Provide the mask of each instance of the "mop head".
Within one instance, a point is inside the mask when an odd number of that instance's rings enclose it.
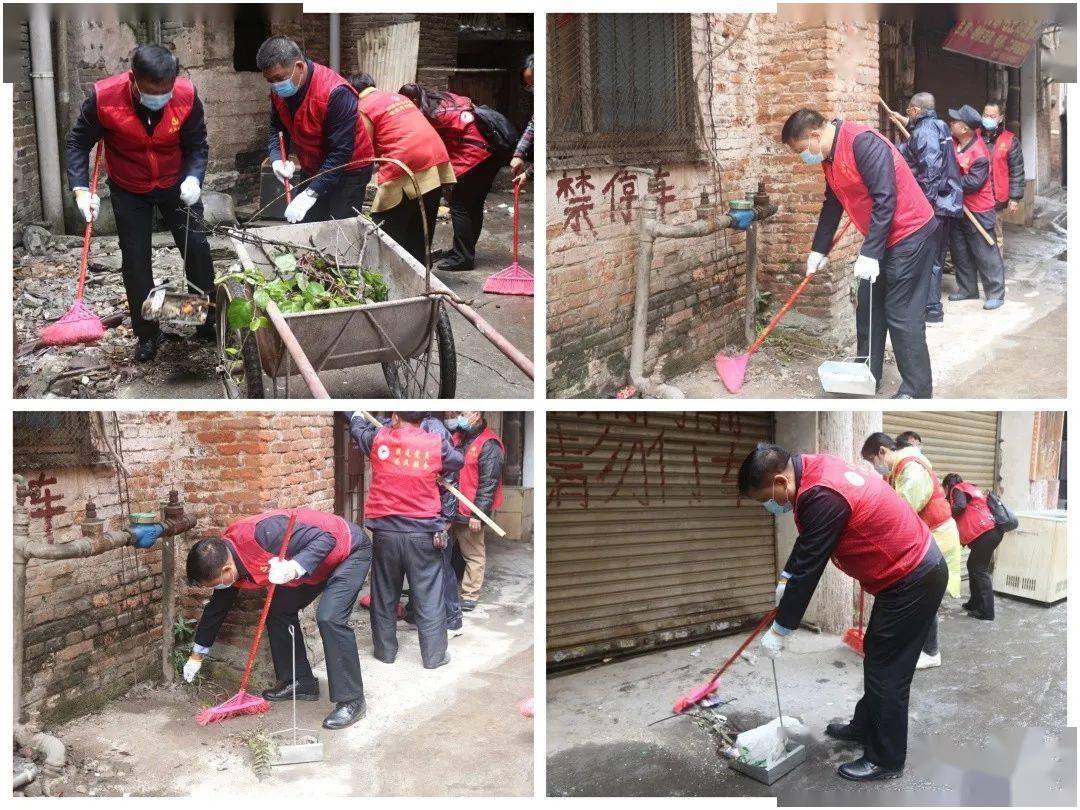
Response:
[[[54,346],[71,345],[96,342],[104,336],[106,330],[100,318],[79,298],[63,317],[39,330],[38,335],[43,343]]]
[[[857,627],[850,627],[844,633],[842,637],[842,642],[860,655],[864,655],[864,629]]]
[[[196,716],[197,723],[202,726],[242,716],[260,714],[268,712],[270,708],[270,704],[260,696],[252,695],[241,689],[235,696],[216,706],[207,708],[199,712]]]
[[[680,714],[695,705],[708,696],[715,692],[719,685],[719,680],[703,683],[678,698],[674,704],[673,709],[673,714]]]
[[[506,268],[493,274],[487,278],[482,288],[485,293],[508,295],[529,296],[534,296],[534,277],[530,272],[515,262]]]
[[[737,394],[741,389],[744,383],[746,367],[749,359],[749,354],[743,354],[732,357],[717,353],[715,360],[715,368],[720,379],[730,393]]]

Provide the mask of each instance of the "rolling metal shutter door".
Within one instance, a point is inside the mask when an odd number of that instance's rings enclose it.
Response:
[[[770,439],[772,419],[769,413],[606,413],[549,413],[547,444],[547,620],[548,662],[556,664],[652,647],[700,636],[721,634],[761,615],[772,606],[776,575],[774,519],[754,501],[737,502],[737,467],[758,441]]]
[[[889,412],[883,413],[883,431],[893,437],[906,430],[913,430],[922,437],[923,451],[941,480],[949,473],[958,473],[964,481],[986,489],[997,488],[998,426],[999,413],[995,412]]]

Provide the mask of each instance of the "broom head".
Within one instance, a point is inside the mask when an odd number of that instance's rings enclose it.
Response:
[[[534,276],[516,262],[493,274],[486,279],[482,289],[486,293],[507,295],[534,296]]]
[[[719,685],[719,680],[715,679],[701,684],[678,698],[674,704],[673,709],[673,714],[680,714],[715,692]]]
[[[197,723],[202,726],[242,716],[259,714],[269,712],[270,704],[260,696],[252,695],[242,690],[231,698],[216,706],[207,708],[199,712],[196,716]]]
[[[77,299],[71,308],[58,320],[40,329],[38,335],[41,341],[47,345],[56,346],[96,342],[104,336],[105,328],[101,320],[81,299]]]
[[[731,357],[717,353],[715,360],[715,367],[718,375],[724,385],[730,393],[737,394],[743,385],[745,377],[746,368],[750,355],[747,353]]]
[[[864,630],[860,627],[849,627],[844,633],[842,637],[842,642],[860,655],[864,655]]]

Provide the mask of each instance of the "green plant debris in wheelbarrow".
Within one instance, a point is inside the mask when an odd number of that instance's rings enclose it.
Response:
[[[343,266],[318,254],[306,253],[299,259],[291,253],[283,253],[274,258],[277,276],[269,277],[257,268],[245,270],[237,264],[216,280],[219,285],[235,279],[252,290],[251,298],[235,298],[228,303],[227,317],[230,328],[255,331],[269,324],[265,312],[268,302],[273,301],[284,314],[339,308],[386,301],[388,297],[388,288],[384,277],[379,271]]]

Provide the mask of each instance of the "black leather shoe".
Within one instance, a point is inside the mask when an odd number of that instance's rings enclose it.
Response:
[[[892,399],[904,400],[907,399],[914,399],[910,394],[898,392],[892,396]]]
[[[846,763],[838,768],[837,773],[842,777],[849,780],[862,782],[869,781],[896,779],[903,775],[903,769],[887,769],[870,762],[864,756],[852,762]]]
[[[962,605],[962,609],[966,611],[970,611],[974,610],[974,605],[970,600]]]
[[[334,710],[324,719],[322,726],[327,729],[336,730],[348,727],[364,717],[366,713],[366,701],[361,698],[357,700],[337,703]]]
[[[135,360],[140,363],[147,362],[154,359],[158,350],[164,341],[163,334],[159,332],[152,336],[139,339],[135,355]]]
[[[988,616],[982,612],[975,609],[969,608],[966,613],[972,618],[989,621],[994,621],[994,616]]]
[[[437,663],[433,665],[424,664],[424,669],[435,669],[443,666],[449,664],[450,660],[450,654],[447,652],[442,660]]]
[[[435,266],[434,270],[442,272],[459,272],[474,270],[474,265],[470,263],[449,259],[440,262]]]
[[[477,605],[477,601],[473,600],[463,599],[460,602],[461,611],[465,612],[469,612],[474,610]]]
[[[262,691],[262,697],[270,702],[287,701],[291,700],[293,696],[293,688],[294,682],[282,682],[273,688]],[[300,701],[315,701],[319,699],[319,690],[317,682],[313,687],[301,685],[296,692],[296,699]]]
[[[217,333],[215,324],[208,322],[197,326],[195,330],[195,336],[197,340],[210,343],[215,343],[217,339]]]
[[[949,301],[977,300],[980,297],[977,295],[967,295],[960,293],[953,293],[948,296]]]
[[[862,742],[862,735],[848,723],[843,724],[839,723],[831,723],[826,726],[825,734],[834,739],[843,741],[858,742]]]
[[[396,655],[388,657],[375,654],[374,653],[374,657],[379,661],[386,664],[394,664],[396,659]]]

